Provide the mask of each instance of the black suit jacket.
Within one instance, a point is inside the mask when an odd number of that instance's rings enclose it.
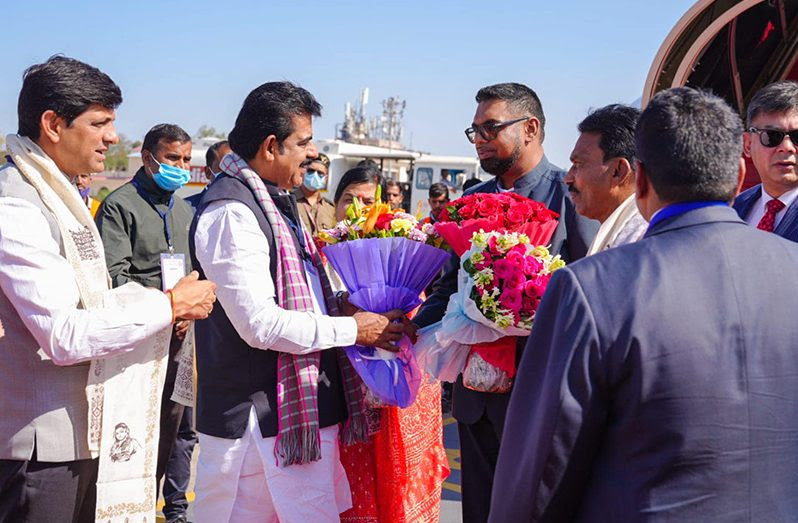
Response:
[[[795,242],[798,242],[798,198],[787,209],[784,215],[778,225],[773,232],[778,235]],[[739,195],[734,202],[734,207],[741,219],[745,220],[750,213],[753,206],[761,197],[762,193],[761,184],[749,189]]]
[[[697,209],[654,225],[641,241],[596,254],[556,272],[540,305],[509,406],[494,483],[490,522],[528,521],[794,521],[798,514],[798,362],[796,355],[798,283],[785,269],[798,266],[798,245],[748,226],[726,206]]]
[[[515,182],[513,192],[544,204],[550,209],[561,215],[551,241],[551,249],[554,254],[560,254],[567,263],[584,257],[599,227],[599,222],[587,219],[577,214],[563,179],[565,172],[553,165],[544,156],[535,168]],[[464,387],[460,378],[454,387],[453,415],[459,422],[474,423],[479,420],[485,411],[497,427],[501,428],[510,394],[479,393]],[[457,291],[456,276],[459,266],[459,259],[453,255],[442,278],[436,283],[431,294],[413,321],[420,326],[426,326],[441,320],[445,312],[449,297]],[[474,187],[464,194],[498,193],[499,179],[495,178]],[[526,338],[519,338],[518,359],[526,343]]]

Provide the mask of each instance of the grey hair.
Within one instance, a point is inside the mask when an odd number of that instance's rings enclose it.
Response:
[[[793,111],[798,111],[798,83],[793,81],[779,81],[770,84],[757,91],[750,102],[747,111],[747,126],[750,127],[754,119],[761,114],[783,113]]]

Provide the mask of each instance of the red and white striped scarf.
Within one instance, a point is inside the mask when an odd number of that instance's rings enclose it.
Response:
[[[278,359],[278,383],[277,387],[278,429],[274,452],[280,466],[307,463],[321,459],[318,404],[318,384],[321,353],[317,351],[300,356],[280,351]],[[304,276],[304,268],[297,251],[289,229],[273,201],[263,181],[240,156],[232,153],[225,156],[220,165],[222,171],[244,182],[252,191],[272,228],[277,252],[276,288],[278,305],[287,310],[314,311],[310,290]],[[367,425],[364,413],[362,383],[343,350],[336,348],[349,415],[340,432],[342,442],[349,444],[367,439]],[[321,283],[329,315],[333,316],[338,314],[337,306],[329,282],[323,269],[318,251],[304,226],[299,223]]]

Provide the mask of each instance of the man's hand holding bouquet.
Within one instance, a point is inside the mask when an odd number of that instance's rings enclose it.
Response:
[[[376,202],[373,206],[364,206],[357,200],[347,209],[346,218],[331,229],[320,233],[319,238],[326,243],[323,252],[349,291],[348,302],[368,312],[385,313],[397,308],[408,314],[420,304],[420,294],[440,270],[448,258],[448,253],[438,247],[442,240],[430,224],[420,225],[415,217],[407,213],[391,211],[389,204],[380,203],[379,188]],[[392,352],[377,348],[355,345],[346,349],[351,362],[372,394],[385,404],[406,407],[414,401],[422,376],[414,356],[410,340],[405,335],[399,343],[399,352]]]

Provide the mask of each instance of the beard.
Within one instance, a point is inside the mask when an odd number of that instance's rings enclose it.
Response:
[[[481,168],[488,173],[501,178],[518,160],[521,154],[521,145],[517,143],[509,157],[503,158],[495,158],[481,159],[480,164]]]

